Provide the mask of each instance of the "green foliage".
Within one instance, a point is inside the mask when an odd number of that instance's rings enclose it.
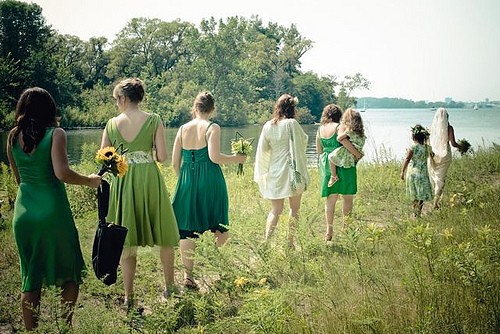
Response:
[[[299,121],[309,123],[317,121],[324,105],[336,101],[334,90],[338,84],[333,76],[320,77],[312,72],[302,73],[300,69],[300,59],[312,46],[312,42],[302,36],[295,25],[284,27],[272,22],[265,24],[257,17],[250,18],[234,17],[217,20],[213,18],[201,20],[199,26],[178,20],[167,22],[158,19],[132,18],[111,43],[105,37],[94,37],[84,41],[75,36],[58,34],[47,25],[38,5],[9,0],[0,2],[0,33],[0,128],[11,128],[13,121],[11,113],[20,94],[27,87],[35,85],[45,88],[53,95],[63,115],[62,125],[69,127],[103,126],[116,109],[111,98],[112,84],[123,77],[140,77],[147,85],[147,97],[144,103],[145,109],[160,114],[167,125],[178,126],[189,119],[193,99],[201,90],[209,90],[215,95],[217,112],[215,121],[222,125],[233,126],[260,123],[267,119],[274,102],[281,94],[288,92],[299,96],[301,110]],[[341,101],[354,101],[349,95],[355,88],[368,88],[366,79],[357,74],[342,81]]]

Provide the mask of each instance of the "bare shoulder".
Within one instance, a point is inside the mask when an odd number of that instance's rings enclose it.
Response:
[[[57,138],[66,137],[66,133],[65,130],[59,127],[55,127],[57,128],[54,128],[53,134],[53,138]]]

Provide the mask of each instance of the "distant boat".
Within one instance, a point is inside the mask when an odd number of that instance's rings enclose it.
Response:
[[[436,111],[436,109],[437,108],[433,107],[429,109],[432,111]]]
[[[367,108],[366,107],[366,101],[365,101],[362,109],[358,110],[361,112],[366,112]]]
[[[474,110],[478,110],[479,109],[476,103],[473,108]]]

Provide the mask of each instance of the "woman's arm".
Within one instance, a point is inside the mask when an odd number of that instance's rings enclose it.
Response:
[[[13,157],[12,150],[12,140],[15,129],[12,129],[9,134],[8,136],[7,143],[7,153],[8,159],[11,169],[14,174],[17,184],[20,184],[20,178],[18,170]]]
[[[318,130],[316,134],[316,151],[318,155],[323,153],[323,148],[321,144],[319,129]]]
[[[55,176],[61,181],[69,184],[84,185],[95,188],[99,186],[101,181],[101,177],[95,174],[87,176],[82,175],[72,170],[69,165],[66,148],[67,144],[66,134],[64,130],[60,128],[55,128],[53,134],[51,153],[53,168]]]
[[[411,159],[413,155],[413,151],[410,149],[408,149],[407,152],[400,174],[400,177],[403,181],[405,178],[405,173],[408,165],[411,160]]]
[[[450,125],[448,125],[448,138],[451,145],[452,146],[456,148],[458,148],[460,145],[456,142],[455,137],[454,130],[452,126]]]
[[[209,157],[211,161],[217,164],[236,163],[242,163],[248,158],[244,155],[228,155],[221,153],[220,146],[220,134],[221,132],[219,124],[213,124],[207,132],[208,142],[208,147]]]
[[[162,122],[160,121],[156,131],[154,141],[155,139],[154,146],[156,149],[156,160],[159,162],[164,162],[167,158],[167,152],[165,136],[164,132],[164,128]]]
[[[173,149],[172,154],[172,165],[175,172],[177,176],[179,175],[181,163],[182,155],[182,151],[181,136],[182,126],[178,131],[174,141]]]

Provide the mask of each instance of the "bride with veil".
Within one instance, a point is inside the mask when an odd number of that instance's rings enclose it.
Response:
[[[457,148],[460,146],[456,141],[453,127],[448,123],[449,116],[447,110],[444,108],[439,108],[436,112],[434,116],[430,130],[430,143],[432,150],[435,154],[433,158],[430,158],[429,169],[429,174],[434,192],[434,208],[440,208],[442,196],[448,169],[452,161],[451,146]]]

